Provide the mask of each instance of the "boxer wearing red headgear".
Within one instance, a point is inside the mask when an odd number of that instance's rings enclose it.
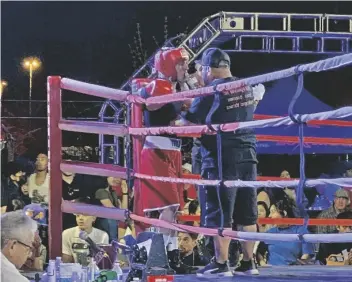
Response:
[[[160,211],[160,219],[175,223],[177,210],[184,205],[183,198],[183,189],[184,185],[181,184],[141,179],[139,187],[135,186],[134,213],[138,215],[143,215],[147,212],[154,211]],[[176,178],[180,178],[182,174],[181,140],[169,135],[163,135],[161,136],[147,136],[141,154],[141,160],[140,173],[150,175]],[[173,94],[176,90],[177,83],[181,84],[182,90],[187,74],[189,57],[186,51],[182,48],[176,48],[174,49],[162,50],[157,53],[155,57],[155,68],[158,73],[158,78],[154,80],[143,88],[139,90],[141,97],[145,98]],[[144,124],[146,127],[161,126],[168,126],[178,117],[182,104],[169,103],[165,105],[148,107],[144,110]],[[177,235],[169,230],[159,230],[164,236],[164,241],[167,246],[170,265],[177,273],[182,273],[189,272],[189,268],[183,266],[179,260]]]

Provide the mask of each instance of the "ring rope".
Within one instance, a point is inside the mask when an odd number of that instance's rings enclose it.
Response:
[[[171,102],[181,101],[201,96],[209,95],[213,93],[213,87],[206,87],[189,91],[185,91],[165,96],[153,97],[146,99],[131,94],[127,91],[102,86],[79,81],[67,78],[61,78],[61,88],[67,90],[73,91],[92,96],[109,99],[117,101],[127,101],[137,103],[145,103],[148,105],[159,104],[163,104]],[[294,67],[252,77],[218,85],[218,91],[242,89],[248,85],[254,85],[284,78],[292,76],[296,74],[296,65]],[[298,69],[301,72],[318,72],[330,70],[348,65],[352,63],[352,54],[346,54],[344,55],[338,56],[306,64],[300,65]]]
[[[232,90],[242,90],[249,85],[254,85],[289,77],[297,74],[297,71],[302,72],[318,72],[330,70],[348,65],[352,63],[352,53],[343,55],[318,61],[312,63],[299,65],[299,67],[295,66],[290,68],[269,73],[221,84],[218,85],[217,90],[219,92]],[[135,95],[133,96],[128,96],[128,98],[131,102],[140,103],[144,103],[149,106],[152,105],[157,105],[182,101],[197,97],[212,95],[214,92],[213,86],[210,86],[192,90],[180,92],[173,94],[155,97],[150,97],[145,100]]]
[[[140,103],[142,102],[150,105],[155,104],[163,104],[172,102],[185,100],[191,98],[213,94],[214,90],[213,87],[209,87],[158,97],[152,97],[145,100],[141,99],[135,95],[131,95],[127,92],[100,86],[92,85],[63,78],[61,81],[61,88],[110,99]],[[336,68],[352,63],[352,53],[340,56],[271,73],[222,84],[217,86],[217,91],[224,91],[238,89],[246,90],[246,84],[251,85],[279,79],[297,74],[303,72],[317,72]],[[235,239],[245,240],[266,241],[270,240],[275,241],[286,241],[327,242],[347,242],[352,241],[352,234],[325,234],[321,235],[299,234],[271,234],[259,233],[239,232],[228,230],[223,230],[222,235]],[[124,217],[140,221],[147,223],[152,221],[154,226],[159,227],[170,228],[176,230],[187,230],[190,232],[201,233],[212,236],[218,235],[218,230],[206,228],[186,226],[174,223],[165,222],[161,220],[151,219],[137,216],[133,214],[124,214]],[[73,213],[78,210],[84,214],[85,207],[72,206],[73,203],[68,202],[63,205],[62,209]],[[239,128],[250,127],[250,122],[254,127],[258,127],[258,121],[241,123],[235,123],[235,127],[227,131],[235,130]],[[226,181],[223,185],[230,184],[243,186],[247,181]],[[317,113],[320,119],[324,118],[321,114],[336,114],[336,111],[321,113]],[[101,214],[101,207],[95,207],[94,214]],[[112,209],[110,216],[115,216],[118,209]],[[223,130],[227,125],[217,125],[218,130]],[[304,123],[303,117],[308,115],[297,115],[300,121]],[[350,112],[343,117],[351,116],[351,107],[346,107]],[[260,127],[274,126],[265,122]],[[303,131],[300,146],[303,151]],[[129,128],[127,132],[131,134],[134,129]],[[278,122],[274,118],[268,122]],[[134,176],[143,176],[143,175],[135,173]],[[279,181],[280,187],[285,182]],[[254,182],[250,182],[251,186],[255,186]],[[80,127],[85,127],[85,124],[81,124]],[[106,126],[106,122],[101,124]],[[306,184],[308,187],[309,179]],[[164,179],[170,180],[170,178],[164,178]],[[335,181],[330,179],[326,181]],[[82,92],[81,86],[84,88]],[[291,120],[291,124],[295,123]],[[158,177],[159,181],[162,178]]]
[[[311,120],[307,122],[308,125],[315,126],[325,126],[344,127],[351,127],[352,125],[352,121],[338,120],[333,120],[329,119],[331,120]],[[276,118],[281,118],[282,116],[269,115],[263,114],[255,114],[254,117],[255,120],[262,120]]]
[[[258,224],[261,225],[269,224],[270,225],[303,225],[305,219],[301,218],[258,218]],[[352,219],[326,219],[319,218],[315,219],[309,219],[308,224],[310,226],[350,226],[352,225]],[[200,220],[200,216],[196,215],[180,215],[176,218],[181,221],[186,222],[199,222]]]
[[[272,180],[264,181],[255,181],[233,180],[224,181],[224,186],[228,188],[239,187],[247,188],[251,188],[255,189],[264,187],[269,188],[276,188],[297,187],[299,184],[299,180],[292,180],[270,181]],[[189,179],[185,178],[175,178],[169,177],[155,176],[138,173],[134,173],[135,178],[164,182],[177,183],[199,185],[216,186],[220,184],[220,180]],[[352,178],[336,178],[334,179],[310,179],[305,182],[305,187],[314,187],[320,185],[332,184],[344,187],[352,187]]]
[[[127,169],[118,165],[100,164],[83,162],[69,161],[63,161],[60,165],[60,169],[64,171],[82,174],[105,176],[111,176],[126,179],[127,173]],[[223,186],[230,187],[264,188],[275,188],[296,187],[299,183],[299,179],[294,179],[286,180],[285,178],[260,176],[256,179],[264,179],[261,181],[244,181],[240,180],[230,181],[225,181]],[[170,182],[184,184],[217,186],[219,182],[218,180],[211,180],[191,179],[186,177],[184,178],[177,178],[154,176],[134,172],[132,175],[137,178],[165,182]],[[320,185],[324,185],[331,184],[343,187],[352,187],[352,178],[332,178],[327,179],[321,178],[323,179],[308,179],[305,184],[305,187],[314,187]]]
[[[129,134],[136,135],[149,135],[172,134],[214,134],[207,125],[193,125],[189,126],[179,126],[159,127],[137,128],[129,128],[128,130]],[[218,127],[221,131],[226,132],[234,131],[239,129],[250,128],[260,128],[273,127],[294,125],[295,124],[290,117],[282,117],[278,118],[274,118],[266,120],[259,120],[242,122],[238,122],[216,125],[211,125],[215,128]],[[293,118],[299,119],[303,122],[307,123],[308,121],[315,120],[320,120],[333,118],[335,119],[344,118],[352,116],[352,107],[348,106],[334,110],[316,113],[308,114],[295,114]]]
[[[62,209],[64,212],[77,213],[96,216],[97,217],[108,218],[118,220],[130,219],[152,225],[156,227],[166,228],[182,232],[188,232],[210,236],[218,236],[218,229],[191,226],[168,222],[158,219],[147,218],[130,213],[128,215],[128,211],[115,208],[109,208],[91,205],[74,203],[67,201],[63,201],[62,205]],[[332,234],[305,234],[301,237],[300,234],[275,234],[265,233],[241,232],[224,229],[223,236],[238,240],[261,241],[276,241],[299,242],[303,241],[311,243],[331,242],[352,242],[352,233]]]

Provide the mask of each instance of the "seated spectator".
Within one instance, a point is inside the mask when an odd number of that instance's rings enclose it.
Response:
[[[330,208],[320,213],[318,217],[316,218],[331,218],[329,219],[337,218],[338,214],[348,210],[347,206],[350,204],[350,200],[347,191],[343,189],[340,189],[335,192],[333,204]],[[337,226],[317,226],[317,233],[337,233],[338,231],[336,227]]]
[[[133,210],[133,181],[131,181],[130,186],[132,189],[128,189],[128,194],[124,192],[127,185],[127,181],[123,181],[123,180],[119,178],[115,178],[113,187],[112,188],[116,193],[116,194],[119,199],[123,199],[127,198],[127,208],[131,211]],[[121,221],[122,222],[118,222],[118,238],[122,238],[124,235],[126,231],[127,233],[128,226],[126,223]],[[122,202],[122,206],[125,206]],[[100,186],[99,188],[103,187],[104,186]]]
[[[209,259],[205,257],[200,255],[197,248],[197,242],[198,234],[190,233],[185,233],[179,232],[178,235],[179,247],[181,260],[185,265],[192,266],[204,266],[208,264],[209,263]]]
[[[39,234],[41,225],[46,225],[47,223],[46,211],[45,207],[38,204],[30,204],[23,207],[23,212],[32,219],[36,221],[38,225],[38,230],[35,235],[35,237],[32,248],[32,256],[28,258],[26,262],[21,269],[22,270],[39,271],[43,271],[43,267],[47,257],[47,250],[42,241]]]
[[[343,163],[343,169],[344,171],[343,176],[347,178],[352,178],[352,161],[347,161]],[[352,187],[343,187],[348,193],[349,194],[349,198],[352,199]],[[352,208],[352,203],[350,203],[349,207]]]
[[[295,263],[299,259],[305,260],[310,258],[314,253],[313,245],[308,243],[296,242],[278,242],[267,242],[266,244],[268,253],[267,256],[267,263],[271,265],[290,265]],[[307,229],[303,226],[299,226],[279,225],[268,230],[267,233],[292,234],[305,234],[309,233]],[[292,218],[293,214],[292,207],[286,205],[283,201],[279,201],[276,206],[276,210],[269,216],[272,218],[283,218],[287,217]],[[259,259],[261,265],[265,264],[265,254],[261,253]]]
[[[257,202],[264,202],[268,208],[269,207],[270,207],[272,202],[274,202],[275,201],[272,196],[269,192],[269,189],[265,188],[261,188],[257,190]]]
[[[29,196],[29,193],[27,179],[25,176],[19,183],[20,191],[20,198],[24,205],[25,206],[31,204],[31,200]]]
[[[198,200],[193,200],[188,203],[187,204],[187,208],[186,205],[183,211],[182,214],[189,215],[200,215],[200,206]],[[200,221],[193,221],[191,222],[185,222],[187,225],[200,226]]]
[[[1,214],[7,212],[12,211],[23,208],[23,204],[21,200],[20,190],[19,183],[23,174],[22,171],[22,167],[18,164],[14,162],[9,162],[5,168],[5,178],[2,179],[1,188]]]
[[[78,214],[76,216],[77,226],[75,227],[64,230],[62,234],[62,262],[67,263],[78,262],[76,251],[77,252],[88,249],[87,243],[83,240],[79,238],[80,231],[85,231],[93,241],[97,244],[109,244],[109,238],[107,233],[92,226],[97,217]],[[89,199],[86,198],[82,198],[75,201],[81,203],[90,203]]]
[[[21,270],[30,271],[43,271],[44,267],[44,264],[46,260],[47,254],[47,250],[46,248],[42,243],[40,236],[39,237],[39,232],[37,232],[36,231],[34,240],[32,246],[32,255],[30,256],[22,267]]]
[[[49,193],[50,175],[48,171],[48,158],[46,154],[41,153],[37,155],[36,164],[36,172],[29,176],[28,180],[28,184],[29,196],[33,203],[44,203],[49,204]]]
[[[126,181],[113,177],[107,177],[107,184],[106,188],[98,189],[95,194],[95,199],[97,200],[97,204],[107,207],[112,208],[119,208],[128,209],[128,189]],[[99,218],[97,222],[97,227],[103,230],[108,233],[109,237],[109,241],[117,241],[118,233],[118,221],[111,219]],[[111,188],[118,185],[121,184],[122,193],[122,197],[120,200],[118,197],[115,190]]]
[[[341,255],[344,250],[348,251],[352,256],[352,242],[347,243],[341,242],[343,243],[322,243],[320,244],[318,253],[316,259],[322,263],[323,264],[327,264],[327,259],[332,255]],[[337,215],[337,219],[352,219],[352,211],[346,211]],[[352,225],[350,226],[337,226],[337,229],[339,233],[352,233]]]
[[[186,204],[193,200],[197,199],[198,198],[197,193],[196,186],[191,184],[185,184],[184,187],[184,200]],[[200,175],[191,175],[192,169],[192,165],[188,163],[186,163],[182,166],[182,170],[183,178],[200,179]]]
[[[37,223],[23,213],[23,211],[17,211],[13,212],[9,212],[1,216],[1,281],[6,282],[29,282],[29,280],[20,274],[19,270],[26,261],[28,257],[31,257],[32,253],[32,246],[37,228]]]
[[[266,203],[266,202],[259,201],[257,202],[258,214],[258,218],[267,218],[269,216],[270,212],[270,211]],[[270,227],[269,225],[258,224],[258,232],[266,232]]]

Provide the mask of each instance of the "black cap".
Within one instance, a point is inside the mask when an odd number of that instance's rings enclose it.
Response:
[[[208,66],[214,68],[218,68],[224,66],[230,66],[231,62],[230,58],[228,54],[222,50],[218,48],[210,48],[205,50],[202,57],[201,64],[203,66]]]

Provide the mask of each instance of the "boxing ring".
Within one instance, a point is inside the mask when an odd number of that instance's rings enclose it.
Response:
[[[259,128],[285,126],[297,126],[299,133],[299,138],[301,161],[300,180],[272,180],[246,181],[223,181],[224,187],[246,187],[250,189],[258,187],[282,188],[287,187],[297,187],[297,196],[298,206],[302,209],[303,193],[303,187],[313,187],[319,184],[333,184],[352,187],[352,178],[324,179],[306,179],[304,172],[304,127],[312,123],[318,123],[327,120],[333,125],[339,122],[338,120],[352,115],[352,107],[346,107],[331,111],[312,114],[294,114],[294,104],[300,94],[303,84],[303,77],[305,72],[320,72],[334,69],[352,64],[352,54],[347,54],[312,63],[296,66],[286,69],[218,85],[214,87],[206,87],[174,94],[144,99],[139,96],[129,92],[86,83],[56,76],[48,77],[48,106],[49,168],[51,173],[50,184],[51,194],[49,206],[49,254],[52,259],[61,254],[62,212],[84,214],[124,221],[129,219],[159,227],[214,236],[221,232],[223,236],[238,240],[298,242],[303,241],[312,243],[329,242],[352,242],[352,234],[276,234],[240,232],[224,229],[220,226],[216,229],[189,226],[138,216],[127,210],[94,206],[62,201],[62,188],[61,171],[92,175],[120,177],[127,180],[134,179],[134,186],[139,185],[139,179],[151,179],[164,182],[174,182],[188,184],[220,186],[221,180],[201,180],[152,176],[139,173],[140,167],[140,153],[142,149],[143,137],[147,135],[157,135],[167,133],[182,136],[198,136],[202,134],[215,134],[220,131],[225,132],[234,131],[241,128]],[[228,90],[235,90],[239,93],[248,86],[280,79],[294,75],[298,76],[299,83],[291,104],[288,117],[277,117],[246,122],[240,122],[208,126],[204,125],[173,127],[142,128],[142,105],[159,105],[213,94],[214,90],[221,92]],[[61,157],[62,130],[86,133],[103,134],[126,137],[127,165],[123,167],[115,165],[67,161],[63,161]],[[61,110],[61,100],[62,90],[68,90],[112,100],[127,102],[127,125],[122,125],[88,121],[73,121],[62,119]],[[235,278],[239,281],[254,281],[258,280],[277,281],[311,280],[312,276],[321,277],[317,281],[326,281],[334,277],[335,281],[341,281],[352,275],[352,270],[344,267],[338,267],[338,275],[333,267],[307,266],[302,267],[260,268],[260,277],[248,278]],[[351,220],[333,221],[301,219],[265,219],[272,224],[279,224],[284,222],[292,224],[322,224],[326,225],[351,224]],[[196,280],[192,275],[180,278],[176,277],[176,281]],[[348,144],[352,147],[352,140],[347,140]],[[227,281],[231,278],[224,278],[220,281]],[[131,156],[133,150],[133,165]]]

